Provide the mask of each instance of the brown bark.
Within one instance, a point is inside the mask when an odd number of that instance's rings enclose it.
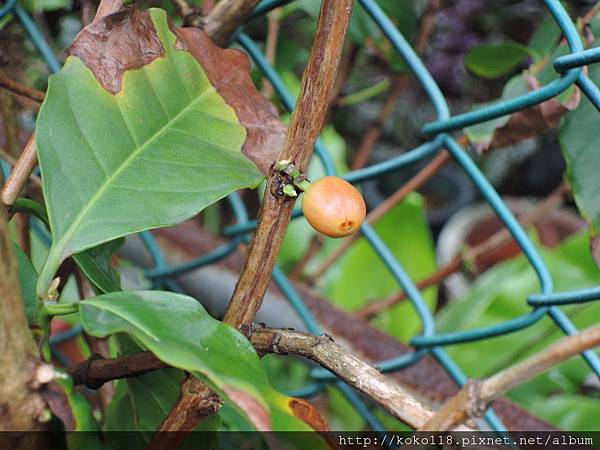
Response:
[[[311,54],[303,76],[301,91],[296,107],[292,115],[287,135],[278,160],[291,160],[300,171],[305,170],[318,135],[321,131],[330,102],[352,7],[351,0],[324,0]],[[251,244],[245,266],[239,279],[224,320],[237,328],[252,323],[267,289],[283,237],[290,220],[294,202],[279,193],[281,180],[278,173],[273,172],[268,181],[264,199],[259,212],[258,227]]]
[[[4,212],[0,210],[0,431],[32,431],[44,429],[43,417],[47,416],[45,404],[37,389],[39,385],[35,377],[38,368],[41,364],[36,345],[29,330],[17,276],[17,263],[13,253],[12,242],[9,237],[7,224]],[[24,434],[12,444],[25,448],[31,444],[40,445],[30,440],[36,437]]]

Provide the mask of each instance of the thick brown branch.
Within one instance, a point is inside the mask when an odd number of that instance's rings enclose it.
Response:
[[[333,373],[347,383],[376,401],[389,412],[403,422],[416,429],[430,417],[432,412],[394,381],[382,374],[375,368],[347,352],[345,348],[335,342],[327,335],[317,336],[291,330],[274,330],[266,328],[253,329],[250,340],[257,350],[265,352],[288,353],[303,356],[316,362]]]
[[[292,115],[283,148],[279,156],[279,160],[291,160],[301,170],[305,169],[329,106],[352,6],[351,0],[324,0],[312,50],[303,78],[301,92],[295,109]],[[294,202],[288,198],[279,194],[278,173],[272,173],[268,181],[267,187],[258,218],[258,227],[251,244],[245,266],[239,279],[224,320],[238,328],[253,321],[267,289],[285,231],[289,223]]]
[[[392,379],[383,375],[374,367],[352,355],[343,347],[324,335],[318,336],[296,331],[253,327],[250,336],[251,342],[259,353],[293,354],[305,357],[314,361],[335,374],[350,385],[374,399],[392,414],[412,427],[420,427],[432,415],[431,411],[423,405]],[[114,379],[134,376],[167,366],[149,351],[114,359],[91,359],[69,370],[76,384],[84,384],[96,389],[101,383]],[[209,396],[208,392],[202,391],[200,395]]]
[[[206,32],[217,45],[225,46],[233,34],[252,11],[260,0],[220,0],[210,11],[204,18],[196,18],[189,24],[193,26],[198,26]]]
[[[564,338],[542,351],[513,366],[508,368],[485,380],[472,380],[454,397],[431,418],[421,429],[431,431],[445,431],[453,429],[466,421],[470,417],[481,417],[488,405],[505,393],[544,372],[556,365],[587,350],[600,346],[600,326],[595,326],[575,335]]]
[[[301,171],[305,168],[318,135],[321,130],[330,98],[351,13],[352,0],[323,0],[314,43],[304,75],[297,105],[292,115],[280,158],[292,160]],[[283,237],[290,220],[293,202],[278,193],[277,174],[272,173],[268,180],[265,195],[259,214],[257,231],[253,238],[245,265],[234,292],[224,321],[237,328],[252,323],[261,304],[269,283]],[[182,385],[179,399],[161,425],[160,431],[192,431],[203,417],[197,412],[205,409],[205,396],[196,393],[205,393],[206,387],[200,380],[190,377]],[[231,15],[237,18],[246,16],[256,4],[257,0],[243,1],[223,0],[216,5],[202,22],[203,28],[217,43],[223,44],[239,24]],[[161,438],[157,433],[153,439],[152,445]],[[177,433],[181,438],[184,433]],[[172,441],[169,445],[177,443]]]
[[[34,383],[33,377],[41,363],[34,340],[29,330],[19,286],[17,274],[17,263],[13,254],[12,245],[4,212],[0,208],[0,381],[0,431],[32,431],[44,429],[44,425],[41,420],[45,411],[45,404]]]
[[[99,355],[95,355],[75,366],[68,369],[68,371],[76,385],[84,385],[92,389],[97,389],[108,381],[115,379],[119,379],[135,377],[157,369],[170,367],[157,358],[150,352],[141,352],[135,354],[123,356],[118,358],[106,359]]]

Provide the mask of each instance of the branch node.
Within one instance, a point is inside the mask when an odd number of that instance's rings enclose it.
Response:
[[[487,404],[481,397],[482,382],[479,380],[472,379],[468,381],[467,386],[468,396],[469,400],[468,411],[469,416],[476,418],[479,418],[483,417],[487,408]]]

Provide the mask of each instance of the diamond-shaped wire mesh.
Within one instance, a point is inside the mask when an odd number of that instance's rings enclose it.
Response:
[[[555,293],[552,278],[541,256],[505,203],[469,156],[448,132],[518,111],[555,97],[575,83],[600,112],[600,90],[587,76],[581,67],[600,61],[600,48],[584,49],[575,25],[558,0],[545,0],[545,5],[560,28],[571,52],[554,60],[554,68],[561,74],[560,78],[528,94],[463,114],[452,116],[442,93],[429,72],[406,40],[374,0],[356,0],[379,27],[408,66],[433,105],[436,113],[436,120],[425,125],[421,132],[430,139],[416,148],[397,157],[344,175],[349,182],[357,184],[418,163],[446,149],[462,168],[509,231],[537,274],[541,291],[524,299],[531,307],[531,312],[493,326],[466,331],[443,334],[436,333],[434,320],[418,288],[369,223],[362,224],[361,232],[408,297],[421,320],[422,332],[411,340],[412,352],[378,364],[386,372],[401,370],[416,363],[430,353],[460,386],[468,381],[465,375],[444,349],[446,345],[475,341],[515,332],[533,325],[547,314],[566,335],[576,334],[578,330],[561,309],[560,305],[600,300],[600,287]],[[235,224],[225,229],[225,234],[231,238],[230,242],[217,249],[190,262],[179,265],[168,265],[160,247],[148,231],[140,236],[156,265],[146,273],[156,284],[178,289],[172,277],[218,261],[232,253],[256,227],[256,220],[250,220],[244,205],[235,192],[228,199],[236,220]],[[324,369],[316,369],[311,372],[314,382],[295,395],[311,396],[321,391],[327,383],[335,383],[361,414],[373,430],[384,430],[383,426],[351,388]],[[60,70],[60,64],[35,23],[16,0],[10,0],[0,8],[0,18],[12,13],[27,31],[37,50],[52,72]],[[277,73],[251,38],[240,30],[234,40],[248,52],[256,65],[273,86],[286,109],[292,111],[295,101]],[[321,333],[319,325],[282,269],[277,266],[273,273],[274,280],[311,333]],[[321,161],[328,175],[335,175],[335,169],[325,145],[319,140],[315,148],[316,155]],[[293,0],[264,0],[255,8],[250,20]],[[592,350],[581,355],[600,377],[600,359]],[[492,429],[502,432],[506,429],[490,408],[485,417]],[[56,344],[72,338],[82,331],[79,327],[52,337],[51,342]],[[301,217],[301,211],[296,210],[293,217]]]

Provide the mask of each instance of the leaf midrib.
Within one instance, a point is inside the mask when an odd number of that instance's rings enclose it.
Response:
[[[167,131],[169,127],[179,120],[180,118],[188,112],[208,94],[216,92],[216,89],[211,85],[208,89],[203,92],[197,97],[188,103],[181,111],[158,130],[140,146],[132,152],[116,170],[105,180],[97,191],[84,206],[71,225],[58,241],[55,247],[54,253],[59,252],[61,261],[68,256],[63,254],[65,248],[88,213],[95,205],[99,198],[101,198],[113,182],[122,172],[126,170],[137,157],[141,153],[152,143]],[[134,143],[135,141],[132,131],[128,128],[124,115],[123,117],[126,127]]]

